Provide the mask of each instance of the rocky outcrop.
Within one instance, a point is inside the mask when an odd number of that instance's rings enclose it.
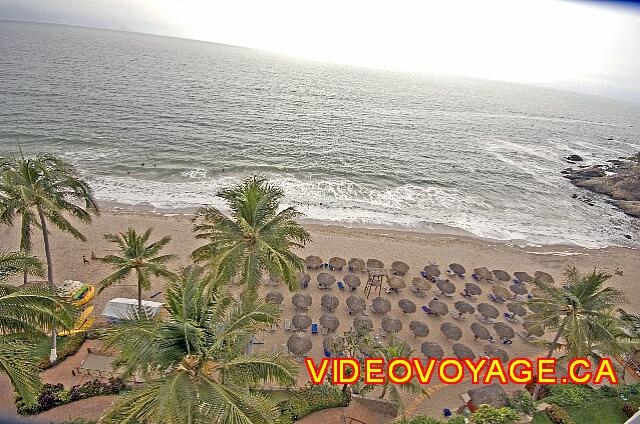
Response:
[[[610,160],[607,165],[598,165],[583,167],[577,169],[569,168],[562,172],[565,178],[567,178],[576,186],[590,191],[608,196],[612,203],[630,216],[640,217],[640,152],[632,157]]]

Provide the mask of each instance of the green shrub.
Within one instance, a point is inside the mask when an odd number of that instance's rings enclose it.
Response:
[[[547,416],[553,424],[576,424],[574,420],[570,416],[564,408],[555,404],[553,404],[545,410]]]
[[[119,378],[111,378],[108,382],[104,383],[99,380],[90,381],[82,384],[74,386],[68,390],[61,384],[44,384],[39,395],[36,403],[32,405],[27,405],[20,396],[16,396],[16,404],[17,412],[22,415],[31,415],[40,413],[59,406],[79,400],[96,396],[117,394],[125,388],[124,382]]]
[[[532,415],[536,409],[536,404],[532,397],[528,392],[519,390],[514,393],[508,400],[509,407],[520,413]]]
[[[78,351],[86,339],[86,332],[81,332],[73,335],[67,336],[66,342],[61,350],[57,352],[58,357],[56,363],[51,363],[49,360],[49,354],[42,357],[37,361],[37,365],[40,370],[45,370],[54,366],[61,362],[68,357],[73,355],[78,352]]]
[[[576,406],[601,397],[598,392],[589,386],[583,385],[570,384],[568,385],[555,385],[550,387],[549,396],[545,398],[545,402],[558,405],[562,407]]]
[[[490,405],[482,404],[472,416],[472,422],[478,424],[510,424],[519,419],[519,413],[508,407],[497,408]]]
[[[290,424],[314,412],[329,408],[344,407],[348,405],[350,400],[348,394],[343,392],[337,387],[326,384],[321,385],[310,385],[299,390],[289,398],[279,404],[281,413],[280,424]]]
[[[630,402],[625,402],[622,407],[623,413],[628,417],[626,418],[631,418],[639,410],[638,406],[634,403]]]

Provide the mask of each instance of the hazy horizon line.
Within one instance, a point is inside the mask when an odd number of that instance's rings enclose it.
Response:
[[[224,43],[178,35],[150,32],[139,30],[87,25],[57,21],[53,21],[22,19],[0,17],[0,21],[55,25],[74,27],[117,32],[155,37],[159,37],[203,43],[268,53],[276,56],[285,57],[312,63],[317,63],[365,70],[389,72],[399,74],[448,77],[470,80],[498,82],[513,85],[539,88],[611,100],[636,106],[640,106],[640,97],[618,97],[611,95],[599,94],[542,84],[509,81],[500,79],[477,77],[429,71],[411,70],[406,70],[390,68],[340,63],[306,58],[281,52],[253,47]]]

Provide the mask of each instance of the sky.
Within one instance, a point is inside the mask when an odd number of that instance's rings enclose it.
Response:
[[[392,0],[226,0],[0,0],[0,18],[48,21],[175,36],[255,48],[307,59],[350,65],[405,71],[445,74],[546,86],[620,98],[640,102],[640,7],[622,6],[612,3],[581,2],[552,0]]]

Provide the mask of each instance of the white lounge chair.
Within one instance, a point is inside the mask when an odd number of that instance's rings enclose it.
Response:
[[[292,331],[293,329],[290,319],[285,319],[284,322],[284,330],[287,331]]]

